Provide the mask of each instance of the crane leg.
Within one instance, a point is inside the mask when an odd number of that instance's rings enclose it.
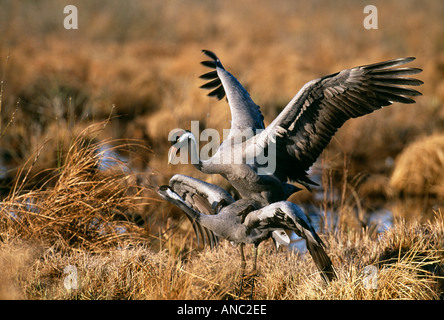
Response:
[[[251,287],[250,300],[254,299],[253,298],[255,282],[255,277],[257,274],[257,263],[258,249],[258,245],[255,244],[254,247],[254,259],[252,275],[252,282]]]
[[[240,248],[241,260],[241,268],[244,270],[246,266],[246,261],[244,251],[244,244],[240,244]]]
[[[240,285],[238,295],[238,297],[240,297],[242,293],[243,287],[243,281],[245,276],[245,272],[246,262],[244,251],[244,244],[240,244],[239,251],[240,249],[241,259],[241,272]]]
[[[258,249],[258,245],[255,244],[254,247],[254,260],[253,269],[253,273],[256,274],[257,270],[257,263]]]
[[[241,244],[239,250],[240,248],[241,260],[241,272],[240,285],[238,295],[239,299],[240,298],[243,292],[244,280],[247,279],[251,284],[250,300],[253,300],[255,282],[255,278],[257,274],[257,263],[258,249],[258,245],[254,245],[254,252],[253,269],[251,273],[246,276],[245,273],[246,261],[244,251],[244,244]]]

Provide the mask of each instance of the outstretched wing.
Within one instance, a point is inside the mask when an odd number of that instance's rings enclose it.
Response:
[[[336,275],[331,261],[324,249],[325,245],[317,234],[305,215],[297,205],[287,201],[282,201],[274,203],[263,208],[249,213],[245,219],[244,223],[248,229],[252,229],[267,230],[271,232],[281,229],[286,229],[295,231],[295,233],[306,241],[308,251],[310,253],[324,280],[328,282],[336,278]]]
[[[317,159],[328,144],[335,133],[348,119],[363,116],[394,102],[407,103],[414,103],[415,101],[407,96],[420,96],[421,92],[401,86],[417,86],[424,83],[419,80],[402,76],[417,74],[423,70],[416,68],[395,67],[408,63],[416,58],[411,57],[397,59],[348,69],[308,82],[297,94],[261,135],[260,140],[266,149],[269,143],[276,143],[276,169],[275,174],[284,181],[288,179],[306,184],[312,183],[306,176],[306,172]]]
[[[216,214],[219,205],[227,205],[234,202],[234,200],[228,192],[218,186],[206,182],[201,180],[184,175],[178,174],[172,177],[169,182],[170,187],[182,198],[189,207],[196,211],[206,214]],[[196,221],[191,220],[199,245],[201,238],[205,246],[208,241],[211,248],[212,248],[218,244],[218,237],[210,230],[202,226]]]
[[[175,192],[181,196],[185,201],[197,211],[207,214],[215,214],[218,205],[223,203],[226,205],[233,203],[234,201],[233,197],[225,190],[218,186],[186,175],[176,174],[170,179],[169,184]],[[193,199],[198,199],[197,202]]]
[[[216,97],[220,100],[226,95],[230,108],[232,117],[231,124],[231,129],[236,129],[240,130],[251,129],[255,133],[257,129],[264,129],[263,116],[259,107],[252,100],[249,94],[234,76],[224,69],[218,57],[213,52],[206,50],[201,51],[213,60],[207,61],[200,62],[205,66],[216,70],[211,71],[200,76],[203,79],[210,81],[200,87],[200,88],[213,90],[207,95]]]

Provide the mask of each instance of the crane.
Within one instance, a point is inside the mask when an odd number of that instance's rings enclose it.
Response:
[[[308,176],[307,171],[318,158],[336,132],[347,120],[365,115],[396,102],[408,104],[416,102],[408,96],[420,96],[421,92],[404,86],[418,86],[424,83],[420,80],[404,76],[412,75],[422,72],[420,68],[398,67],[414,60],[414,57],[400,58],[348,69],[307,82],[273,121],[266,127],[259,107],[254,103],[249,94],[236,78],[224,68],[219,58],[212,51],[202,50],[211,60],[202,62],[203,66],[214,69],[200,77],[208,81],[202,88],[212,90],[208,95],[220,99],[226,96],[231,112],[231,126],[229,135],[221,144],[212,157],[206,160],[198,159],[193,165],[203,173],[220,174],[237,190],[242,198],[254,200],[265,206],[275,202],[285,200],[300,188],[288,182],[296,182],[309,189],[316,184]],[[193,155],[198,155],[196,138],[189,130],[176,130],[168,156],[168,161],[172,162],[177,156],[178,151],[186,145]],[[264,154],[273,165],[263,163]],[[240,161],[232,161],[235,154]]]
[[[276,232],[286,233],[282,229],[292,230],[306,241],[308,250],[312,257],[315,264],[321,273],[322,277],[327,283],[337,278],[331,261],[324,249],[325,245],[303,212],[296,204],[286,201],[279,201],[264,207],[258,202],[252,199],[240,199],[236,201],[231,201],[230,196],[225,190],[219,187],[197,179],[183,175],[175,175],[169,185],[160,186],[157,191],[160,196],[182,209],[192,223],[196,234],[200,233],[202,238],[215,236],[224,238],[235,244],[240,246],[240,250],[242,262],[242,269],[244,269],[246,262],[243,249],[245,244],[254,244],[254,257],[253,272],[257,267],[257,248],[263,241],[275,236]],[[206,208],[207,214],[200,212],[198,208]]]

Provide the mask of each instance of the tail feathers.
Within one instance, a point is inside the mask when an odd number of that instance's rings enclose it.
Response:
[[[321,244],[315,242],[307,241],[307,246],[308,250],[312,257],[314,262],[321,273],[322,278],[328,283],[337,278],[337,276],[332,263],[329,257]]]

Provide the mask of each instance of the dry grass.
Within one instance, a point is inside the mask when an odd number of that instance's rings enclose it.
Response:
[[[406,147],[396,160],[395,167],[390,180],[391,185],[399,192],[403,194],[421,196],[425,194],[430,194],[441,197],[444,195],[444,178],[442,169],[444,164],[444,136],[441,134],[436,134],[416,141]]]
[[[240,275],[238,251],[226,241],[216,251],[193,252],[189,260],[182,260],[172,254],[168,248],[158,251],[145,244],[137,244],[116,248],[99,254],[84,250],[66,254],[53,247],[26,245],[22,242],[2,243],[0,253],[5,281],[2,280],[3,298],[62,299],[229,299],[248,298],[252,285],[245,281],[243,294],[239,298]],[[372,239],[366,231],[329,235],[330,252],[338,274],[338,280],[327,286],[323,283],[310,258],[285,252],[274,252],[267,244],[261,248],[259,259],[259,273],[256,277],[254,299],[441,299],[443,290],[443,252],[442,247],[443,223],[442,217],[426,226],[399,224],[378,240]],[[64,280],[68,275],[62,271],[69,265],[74,265],[77,270],[79,288],[74,290],[67,290],[64,286]],[[377,266],[377,288],[367,287],[365,267],[369,265]]]
[[[108,147],[111,141],[103,141],[99,143],[93,143],[88,136],[95,129],[90,127],[73,140],[66,154],[60,154],[62,162],[60,167],[38,174],[44,181],[39,188],[27,191],[27,180],[33,180],[29,175],[41,151],[39,149],[31,164],[25,166],[20,170],[9,196],[4,199],[0,208],[2,236],[18,236],[28,239],[37,239],[48,245],[56,245],[62,248],[72,248],[92,250],[113,246],[120,242],[122,238],[131,241],[144,237],[143,229],[128,221],[132,216],[140,214],[148,203],[148,198],[144,187],[137,185],[137,176],[131,172],[131,168],[117,158],[111,159],[105,152],[116,151],[120,148],[128,147],[128,143],[112,148]],[[101,170],[100,166],[107,161],[115,161],[114,166]]]
[[[235,299],[248,297],[251,283],[247,280],[244,292],[239,296],[240,273],[238,251],[225,242],[216,250],[197,251],[191,228],[177,209],[157,198],[151,187],[166,183],[174,173],[188,174],[228,188],[222,178],[203,176],[191,166],[166,167],[167,133],[176,126],[189,130],[190,120],[200,120],[200,129],[211,128],[221,130],[229,126],[230,114],[225,102],[210,100],[199,88],[201,49],[214,50],[251,93],[269,123],[306,81],[349,67],[402,56],[417,56],[413,66],[425,69],[419,76],[425,83],[420,89],[424,95],[413,105],[396,105],[344,124],[322,157],[324,194],[319,207],[338,212],[339,225],[322,234],[339,276],[339,280],[325,287],[310,257],[274,251],[270,243],[260,246],[259,269],[253,297],[259,299],[442,299],[443,220],[440,209],[442,163],[440,159],[444,113],[441,108],[444,100],[443,3],[438,1],[375,1],[379,14],[379,29],[370,31],[362,28],[364,1],[307,2],[285,1],[180,1],[173,5],[161,0],[99,3],[81,0],[70,1],[79,8],[79,30],[63,30],[63,3],[55,0],[37,4],[33,1],[5,2],[0,13],[0,77],[0,297],[12,299]],[[396,217],[394,227],[379,237],[363,226],[364,212],[378,206],[390,207]],[[69,265],[77,266],[80,288],[71,291],[64,288],[65,267]],[[378,288],[366,289],[364,269],[369,265],[378,266]],[[415,199],[398,197],[387,181],[391,176],[394,189],[420,193]],[[304,201],[312,196],[302,192],[292,201]],[[103,169],[104,157],[114,165]],[[333,187],[337,190],[337,198],[333,201]],[[406,183],[400,176],[415,180]]]

